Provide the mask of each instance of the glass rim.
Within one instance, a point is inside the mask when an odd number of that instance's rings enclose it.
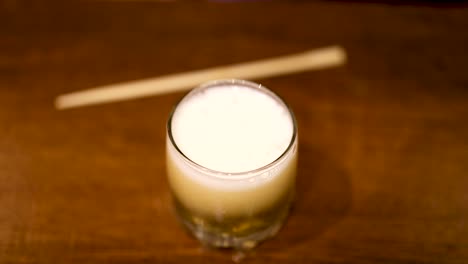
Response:
[[[166,131],[171,144],[175,149],[178,154],[180,154],[184,161],[188,163],[192,167],[205,173],[209,176],[217,179],[230,180],[238,180],[247,179],[254,177],[262,172],[267,170],[279,163],[288,155],[295,145],[297,138],[297,123],[293,111],[280,96],[264,86],[260,84],[245,80],[237,79],[222,79],[218,80],[215,80],[203,83],[193,89],[182,97],[174,106],[169,116],[166,127]],[[286,149],[274,160],[258,168],[252,170],[237,172],[228,172],[220,171],[208,168],[194,161],[184,154],[175,141],[172,134],[172,119],[179,105],[186,100],[195,94],[207,89],[218,86],[233,85],[233,84],[257,90],[269,96],[282,105],[283,105],[290,115],[293,128],[291,139]]]

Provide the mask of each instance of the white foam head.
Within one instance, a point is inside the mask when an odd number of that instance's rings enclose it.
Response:
[[[170,127],[174,143],[185,156],[196,164],[214,171],[226,173],[238,173],[252,171],[263,167],[277,160],[288,148],[292,141],[295,128],[293,118],[287,106],[275,95],[271,92],[250,82],[232,81],[232,82],[209,85],[193,91],[181,101],[174,112],[170,121]]]

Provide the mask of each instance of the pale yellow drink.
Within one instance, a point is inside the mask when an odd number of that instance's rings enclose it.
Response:
[[[262,240],[275,234],[278,230],[287,214],[294,192],[297,157],[297,131],[293,115],[283,101],[270,91],[254,83],[236,80],[210,82],[195,89],[179,103],[168,122],[167,167],[168,177],[174,200],[177,215],[181,221],[198,239],[209,245],[225,247],[252,247]]]

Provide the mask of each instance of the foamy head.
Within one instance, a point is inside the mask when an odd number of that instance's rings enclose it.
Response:
[[[232,81],[208,85],[192,92],[181,101],[173,114],[170,125],[173,142],[187,158],[199,165],[214,171],[229,173],[247,172],[261,168],[275,161],[285,152],[293,139],[294,127],[294,122],[287,106],[271,92],[250,82]]]

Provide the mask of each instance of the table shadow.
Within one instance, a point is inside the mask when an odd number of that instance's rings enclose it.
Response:
[[[300,248],[303,246],[310,246],[310,241],[317,239],[322,234],[346,216],[350,208],[352,199],[351,186],[349,176],[343,167],[323,152],[306,144],[302,144],[299,149],[298,172],[297,178],[296,197],[290,216],[283,230],[279,234],[278,239],[288,242],[289,249]]]

